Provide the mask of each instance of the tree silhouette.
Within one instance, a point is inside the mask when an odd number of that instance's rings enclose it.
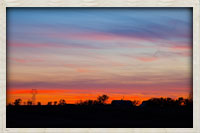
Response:
[[[104,94],[105,95],[100,96],[99,95],[97,99],[100,104],[105,104],[105,102],[110,98],[108,96]]]
[[[192,108],[193,106],[193,100],[191,99],[185,99],[185,104],[183,105],[189,108]]]
[[[54,101],[54,105],[57,105],[57,101]]]
[[[14,103],[15,106],[19,106],[21,104],[22,100],[19,98],[20,99],[16,99]]]
[[[184,98],[183,97],[179,97],[177,101],[178,103],[178,105],[184,105]]]
[[[39,103],[36,105],[40,106],[41,104],[41,102],[37,102]]]
[[[12,106],[12,103],[8,103],[8,106]]]
[[[87,103],[87,105],[93,105],[93,100],[88,100]]]
[[[100,102],[96,100],[92,100],[88,99],[90,100],[87,100],[83,101],[81,100],[75,104],[80,105],[90,105],[88,106],[93,105],[98,105],[99,103]]]
[[[48,102],[47,106],[48,105],[51,106],[52,104],[52,102]]]
[[[32,101],[29,100],[27,103],[27,105],[31,106],[32,105]]]
[[[170,98],[165,99],[168,101],[166,102],[171,102],[173,100]]]
[[[133,102],[132,100],[132,105],[135,106],[140,102],[136,100],[134,100]]]
[[[60,105],[65,105],[66,103],[64,99],[60,99],[59,104]]]
[[[145,100],[145,105],[149,107],[162,107],[160,108],[173,106],[175,105],[175,101],[170,98],[164,98],[160,97],[162,98],[152,98],[146,101]]]

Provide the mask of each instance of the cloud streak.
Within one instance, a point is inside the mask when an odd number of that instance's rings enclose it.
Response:
[[[21,95],[28,98],[28,89],[37,88],[44,99],[49,95],[59,98],[63,95],[70,97],[72,103],[81,98],[87,97],[95,98],[97,94],[106,93],[114,97],[118,98],[125,94],[129,98],[133,99],[136,95],[144,97],[157,96],[186,96],[192,87],[192,67],[191,63],[192,51],[192,10],[189,8],[160,8],[156,9],[150,8],[88,8],[36,9],[11,8],[7,10],[7,47],[8,73],[7,86],[9,97],[15,97]],[[55,92],[58,90],[59,94]]]

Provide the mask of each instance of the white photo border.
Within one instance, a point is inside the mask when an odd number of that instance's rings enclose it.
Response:
[[[87,133],[107,133],[111,132],[116,133],[126,132],[130,133],[131,132],[138,133],[136,132],[143,133],[200,133],[200,7],[200,0],[0,0],[0,132],[10,133],[11,132],[15,133],[28,132],[53,132],[82,133],[80,132]],[[6,8],[8,7],[189,7],[193,8],[193,128],[6,128]]]

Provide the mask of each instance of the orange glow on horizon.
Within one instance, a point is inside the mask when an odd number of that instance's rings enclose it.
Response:
[[[111,103],[113,99],[114,100],[122,100],[120,99],[127,100],[131,100],[131,101],[135,100],[139,101],[139,105],[140,103],[141,105],[142,101],[147,100],[154,97],[168,97],[166,96],[156,96],[154,95],[150,96],[146,96],[137,94],[137,95],[126,94],[122,94],[104,93],[97,92],[93,93],[83,93],[81,94],[76,92],[79,90],[67,90],[61,89],[53,90],[47,89],[43,90],[41,89],[36,91],[39,93],[36,96],[36,105],[37,103],[37,102],[41,102],[42,105],[46,105],[48,102],[52,102],[53,103],[55,101],[59,102],[60,99],[65,99],[66,103],[69,104],[75,104],[81,101],[90,100],[96,100],[98,96],[100,96],[104,94],[108,95],[109,97],[108,101],[105,103]],[[14,90],[15,89],[7,91],[7,104],[15,102],[14,101],[14,100],[19,98],[22,99],[22,105],[29,100],[31,100],[32,95],[31,93],[31,89],[29,90],[22,89]],[[177,93],[174,99],[175,99],[179,97],[187,98],[188,97],[188,93],[184,93],[180,95],[178,94]],[[13,95],[8,95],[11,94]]]

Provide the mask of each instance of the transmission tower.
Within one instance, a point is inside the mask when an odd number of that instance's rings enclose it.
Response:
[[[32,105],[36,105],[36,98],[37,90],[36,89],[32,89],[31,94],[32,92]]]

